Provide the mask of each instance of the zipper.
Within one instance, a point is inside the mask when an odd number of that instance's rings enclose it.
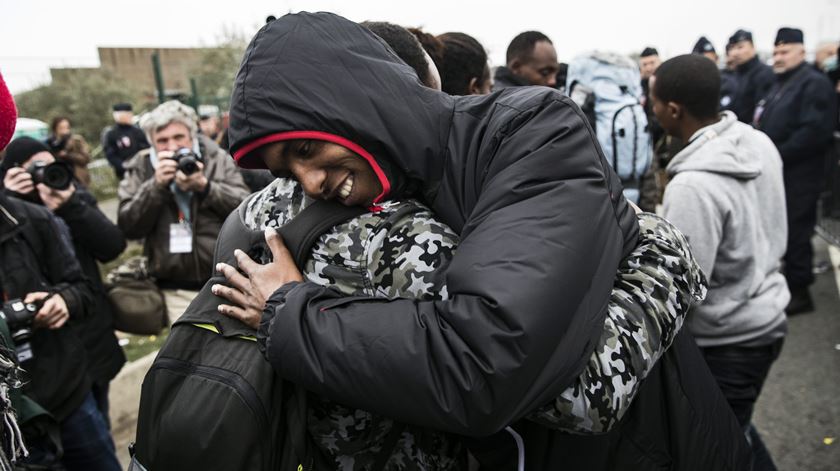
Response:
[[[196,270],[196,274],[202,274],[198,252],[198,234],[197,230],[198,226],[198,212],[200,205],[195,196],[191,199],[191,205],[195,202],[195,207],[191,209],[193,217],[191,223],[193,249],[192,251]]]
[[[264,461],[268,463],[272,455],[269,441],[270,437],[267,412],[252,385],[247,382],[239,375],[220,368],[193,364],[185,361],[172,358],[158,358],[152,368],[170,370],[185,376],[193,374],[213,380],[228,386],[236,392],[257,419],[259,431],[263,442],[262,446],[265,451]]]
[[[524,441],[519,433],[517,433],[512,427],[508,426],[504,430],[508,432],[512,437],[517,447],[518,454],[517,458],[517,471],[525,471],[525,450]]]

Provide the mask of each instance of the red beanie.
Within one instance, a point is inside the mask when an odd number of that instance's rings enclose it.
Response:
[[[16,106],[12,97],[3,79],[2,74],[0,74],[0,150],[4,149],[9,142],[15,130],[17,114]]]

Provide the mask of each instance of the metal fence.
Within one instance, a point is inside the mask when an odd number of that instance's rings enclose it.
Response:
[[[820,197],[818,209],[818,220],[816,230],[818,234],[830,243],[836,246],[840,246],[840,133],[835,133],[834,146],[833,151],[826,160],[826,185]]]

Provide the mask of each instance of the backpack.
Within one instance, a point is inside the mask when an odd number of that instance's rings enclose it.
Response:
[[[573,99],[590,119],[603,152],[624,186],[624,197],[638,204],[640,180],[650,165],[652,157],[652,148],[646,113],[640,102],[642,94],[640,75],[636,64],[628,58],[614,53],[592,52],[578,57],[569,64],[567,76],[567,88],[569,97]]]
[[[138,419],[136,441],[131,446],[131,471],[204,470],[280,470],[297,471],[328,468],[306,434],[306,391],[276,375],[258,348],[254,330],[239,321],[218,313],[217,306],[224,301],[210,292],[212,285],[225,282],[225,278],[215,272],[182,316],[173,325],[169,336],[143,381]],[[362,207],[346,207],[336,202],[319,201],[308,206],[294,219],[279,230],[298,267],[302,267],[309,256],[312,247],[322,234],[336,225],[366,212]],[[250,197],[226,219],[216,244],[214,262],[236,263],[232,252],[238,248],[257,260],[270,253],[264,241],[263,232],[248,229],[243,219]]]

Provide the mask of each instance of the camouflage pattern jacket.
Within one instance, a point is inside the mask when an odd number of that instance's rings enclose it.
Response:
[[[528,418],[551,428],[585,434],[605,432],[618,422],[627,410],[642,380],[669,345],[682,325],[689,306],[705,296],[705,279],[690,253],[686,239],[665,220],[650,214],[639,216],[641,228],[639,246],[622,264],[610,301],[604,331],[583,373],[560,397],[533,412]],[[318,241],[304,269],[304,277],[309,281],[334,287],[346,295],[364,295],[390,298],[443,299],[447,297],[444,272],[457,247],[458,235],[437,220],[428,208],[413,200],[383,203],[381,211],[368,213],[337,226]],[[396,430],[401,433],[384,467],[389,470],[434,470],[465,469],[465,453],[457,438],[448,434],[395,423],[392,419],[316,398],[310,401],[309,430],[322,452],[335,461],[337,470],[368,470],[379,454],[389,452],[380,448],[390,433]],[[301,211],[310,201],[294,181],[278,179],[247,201],[246,223],[253,229],[280,227]]]

